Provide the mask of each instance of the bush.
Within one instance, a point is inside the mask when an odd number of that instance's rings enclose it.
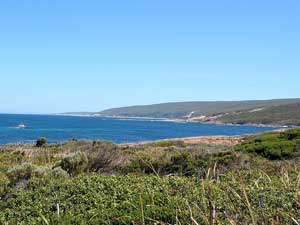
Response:
[[[152,153],[144,154],[140,154],[133,158],[132,158],[130,162],[125,164],[118,167],[118,170],[121,174],[136,173],[157,174],[162,175],[171,175],[192,176],[196,175],[201,177],[205,177],[207,172],[209,168],[215,168],[219,173],[223,173],[228,170],[237,167],[241,168],[245,165],[240,165],[240,159],[239,154],[233,151],[212,152],[206,153],[195,153],[176,151],[177,150],[160,155],[156,155]]]
[[[34,167],[32,164],[28,163],[24,163],[24,164],[17,166],[7,171],[6,175],[9,180],[11,185],[15,185],[19,183],[20,182],[28,180],[31,178],[34,168]]]
[[[37,177],[43,177],[48,176],[51,170],[50,168],[46,167],[38,166],[34,166],[32,172],[32,176]]]
[[[290,129],[286,131],[281,134],[280,137],[285,139],[288,140],[300,139],[300,129]]]
[[[183,141],[179,140],[163,140],[159,141],[156,141],[150,144],[150,146],[156,147],[160,147],[164,148],[176,146],[177,147],[184,147],[185,145],[185,143]]]
[[[201,180],[196,178],[147,176],[100,176],[96,175],[90,176],[81,176],[67,180],[57,180],[53,179],[42,181],[37,179],[33,179],[26,190],[19,192],[15,197],[8,200],[0,201],[0,224],[28,224],[32,225],[43,224],[43,220],[49,222],[44,224],[172,224],[297,224],[295,221],[299,221],[299,194],[298,173],[292,173],[286,176],[268,176],[258,170],[247,170],[236,173],[229,173],[225,175],[217,182],[209,179]],[[57,215],[57,207],[58,203],[60,210],[59,219]],[[213,222],[209,222],[210,217]]]
[[[71,176],[75,176],[81,173],[86,170],[88,165],[88,161],[87,157],[85,153],[79,151],[79,152],[74,153],[67,156],[63,158],[63,159],[56,163],[55,168],[60,167],[64,170],[68,172]]]
[[[172,141],[164,140],[162,141],[158,141],[153,143],[153,146],[158,147],[169,147],[174,146],[174,143]]]
[[[41,147],[47,144],[48,140],[46,138],[42,137],[41,137],[37,139],[36,143],[36,147]]]
[[[89,148],[85,151],[87,155],[88,159],[88,167],[89,171],[95,172],[106,171],[110,169],[122,161],[120,148],[116,145],[112,143],[108,142],[98,141],[94,141],[93,144],[92,148]]]
[[[80,151],[86,154],[88,161],[88,163],[87,170],[93,172],[111,172],[114,168],[115,166],[120,164],[126,160],[125,154],[121,150],[121,148],[117,145],[110,142],[104,141],[98,141],[78,140],[72,147],[74,152],[79,151]]]
[[[17,186],[21,187],[27,184],[27,181],[34,177],[37,178],[44,178],[49,177],[60,178],[64,178],[69,177],[69,174],[64,170],[60,167],[55,168],[51,169],[47,167],[37,166],[35,166],[29,163],[25,163],[23,164],[15,167],[7,171],[5,175],[6,178],[9,182],[10,186]],[[1,173],[0,176],[0,192],[1,190],[1,183],[2,179],[1,178]]]
[[[287,159],[300,156],[300,129],[291,129],[281,133],[277,132],[277,133],[273,132],[260,135],[250,138],[244,142],[240,144],[235,147],[236,150],[248,153],[254,153],[268,159],[275,160]]]
[[[0,198],[1,200],[1,196],[2,196],[6,193],[8,185],[9,185],[9,180],[4,173],[0,173]]]
[[[60,167],[57,167],[53,169],[50,173],[52,177],[57,178],[68,178],[69,176],[69,174],[64,170]]]

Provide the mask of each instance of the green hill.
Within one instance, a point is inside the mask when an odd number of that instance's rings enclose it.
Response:
[[[102,116],[140,117],[169,118],[174,119],[187,117],[196,119],[201,116],[218,116],[218,118],[209,119],[209,118],[205,119],[205,122],[214,120],[222,122],[239,123],[237,124],[248,123],[277,124],[288,125],[300,125],[300,99],[275,99],[273,100],[261,100],[239,101],[205,101],[164,103],[160,104],[146,105],[115,108],[106,110],[99,113]]]
[[[266,124],[290,125],[300,125],[300,103],[293,103],[295,104],[290,104],[277,106],[273,106],[259,111],[251,112],[244,112],[240,113],[237,115],[227,115],[220,118],[220,122],[230,123],[243,124],[247,123]]]

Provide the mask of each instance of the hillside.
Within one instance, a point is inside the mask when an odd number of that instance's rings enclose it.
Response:
[[[188,102],[184,102],[166,103],[150,105],[134,106],[109,109],[99,113],[99,115],[104,116],[138,117],[146,117],[163,118],[178,119],[187,118],[195,120],[193,121],[211,122],[246,123],[252,123],[292,125],[296,125],[300,124],[300,119],[299,115],[300,107],[300,99],[276,99],[272,100],[262,100],[240,101],[234,101]],[[276,115],[272,116],[274,112]]]
[[[267,124],[290,125],[295,125],[299,126],[300,124],[300,103],[293,103],[295,104],[290,104],[278,106],[274,106],[257,111],[249,112],[249,111],[236,114],[226,115],[220,118],[219,121],[226,123],[245,124],[253,123],[260,124]]]

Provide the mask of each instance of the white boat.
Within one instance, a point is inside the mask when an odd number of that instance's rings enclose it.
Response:
[[[22,129],[26,128],[25,124],[23,123],[22,123],[18,125],[18,128]]]

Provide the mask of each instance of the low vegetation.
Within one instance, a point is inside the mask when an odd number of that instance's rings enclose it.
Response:
[[[55,164],[54,168],[60,168],[67,172],[71,176],[75,176],[86,171],[88,164],[88,160],[86,154],[82,152],[78,151],[78,152],[73,153],[63,158]]]
[[[277,132],[262,134],[263,135],[253,137],[239,145],[236,146],[235,150],[248,153],[255,153],[263,157],[273,160],[284,159],[288,159],[295,158],[300,156],[300,129],[291,129],[287,131],[282,133]]]
[[[0,214],[0,221],[8,221],[12,224],[97,224],[297,224],[292,221],[299,221],[299,184],[296,173],[286,175],[270,177],[260,171],[242,171],[238,174],[229,173],[222,178],[200,180],[197,178],[175,177],[141,176],[134,175],[106,177],[94,175],[82,176],[67,180],[51,179],[31,180],[26,190],[18,193],[16,197],[1,203],[2,210]]]
[[[48,140],[46,138],[42,137],[41,137],[37,139],[36,143],[36,147],[41,147],[47,144]]]
[[[282,105],[262,108],[256,111],[242,111],[238,113],[235,113],[223,116],[218,120],[225,123],[242,124],[263,124],[286,125],[291,125],[300,126],[300,103],[294,103],[292,104]]]
[[[42,146],[13,144],[0,146],[0,224],[49,224],[53,225],[84,224],[238,224],[300,224],[300,218],[300,179],[300,129],[292,129],[282,132],[274,132],[248,137],[240,144],[230,147],[221,145],[189,144],[179,141],[161,141],[142,145],[124,146],[103,141],[71,140],[64,143],[44,145]]]

